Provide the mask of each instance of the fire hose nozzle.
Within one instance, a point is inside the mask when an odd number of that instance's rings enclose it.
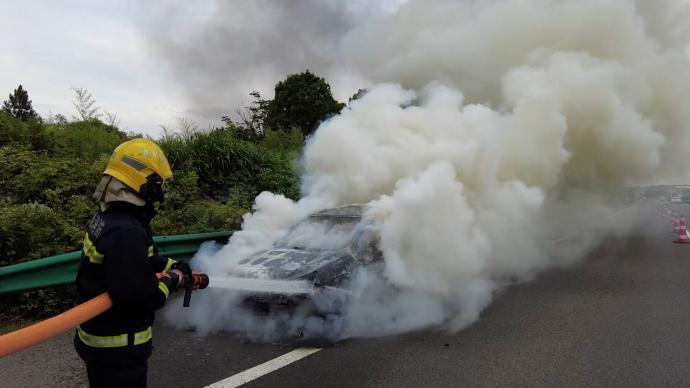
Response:
[[[209,283],[209,278],[207,274],[203,273],[195,273],[193,272],[191,276],[192,276],[192,282],[193,288],[198,289],[204,289],[208,287]]]
[[[180,271],[184,274],[184,283],[185,292],[183,300],[183,307],[189,307],[191,298],[192,291],[196,289],[205,289],[209,284],[209,278],[206,274],[199,272],[193,272],[188,264],[183,262],[177,262],[171,267]]]
[[[195,273],[191,272],[185,275],[185,292],[183,302],[183,307],[189,307],[191,298],[192,291],[196,289],[202,289],[206,288],[209,284],[209,278],[206,274],[202,273]]]

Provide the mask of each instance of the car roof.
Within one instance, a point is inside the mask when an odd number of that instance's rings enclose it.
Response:
[[[310,217],[318,217],[357,218],[361,218],[366,208],[366,204],[353,204],[332,208],[327,209],[311,214]]]

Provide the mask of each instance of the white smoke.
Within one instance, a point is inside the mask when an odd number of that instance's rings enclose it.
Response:
[[[272,243],[284,234],[291,226],[314,210],[319,202],[303,201],[301,206],[296,205],[293,201],[281,195],[277,195],[267,192],[263,192],[255,199],[254,214],[244,214],[243,219],[242,230],[233,234],[228,244],[218,254],[222,259],[206,254],[195,256],[195,260],[201,271],[225,273],[238,264],[238,262],[256,251],[270,248]]]
[[[219,254],[195,260],[212,273],[226,273],[244,256],[269,246],[298,220],[316,209],[350,203],[368,203],[368,217],[380,219],[380,245],[386,264],[381,274],[362,272],[351,281],[352,294],[341,321],[314,321],[294,326],[310,326],[313,333],[323,334],[337,326],[340,334],[361,336],[389,334],[438,325],[455,331],[475,321],[496,292],[513,283],[529,280],[544,269],[576,263],[608,235],[624,236],[635,227],[636,215],[620,198],[627,186],[661,183],[688,183],[687,169],[681,167],[690,151],[690,64],[678,29],[685,25],[660,23],[664,21],[685,22],[674,9],[688,10],[685,2],[664,1],[652,7],[633,0],[507,1],[409,1],[388,18],[358,27],[343,40],[343,57],[377,85],[335,117],[322,124],[309,141],[303,156],[302,199],[296,203],[266,192],[257,198],[255,212],[245,218],[243,228]],[[247,315],[228,314],[222,298],[209,293],[203,299],[212,318],[193,322],[207,330],[235,328]],[[251,320],[251,325],[274,328],[276,320]]]

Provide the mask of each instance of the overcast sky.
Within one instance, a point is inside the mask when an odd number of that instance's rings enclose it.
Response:
[[[34,107],[43,116],[57,112],[69,117],[75,114],[72,87],[87,88],[102,109],[117,114],[123,129],[157,136],[160,132],[159,125],[174,126],[177,117],[188,117],[205,127],[249,101],[249,92],[258,90],[270,98],[273,85],[288,74],[309,69],[327,78],[337,99],[345,100],[360,87],[366,86],[366,81],[351,73],[337,61],[337,41],[359,21],[394,11],[400,0],[378,2],[325,0],[251,1],[155,1],[145,2],[129,0],[97,1],[89,0],[19,1],[5,2],[0,19],[6,33],[0,34],[0,91],[3,101],[20,82],[28,91]]]
[[[257,89],[265,98],[272,98],[274,84],[288,75],[308,69],[327,79],[337,100],[345,101],[360,88],[370,87],[373,82],[398,82],[413,89],[437,79],[448,80],[448,72],[472,73],[455,63],[419,64],[414,59],[423,59],[445,33],[430,33],[443,19],[463,16],[443,14],[448,2],[441,0],[409,2],[401,0],[71,0],[42,1],[4,0],[0,20],[5,31],[0,36],[0,102],[21,83],[27,89],[35,109],[45,117],[50,113],[74,116],[74,87],[87,88],[101,108],[117,115],[123,129],[156,136],[161,133],[160,124],[174,128],[178,117],[192,119],[203,128],[218,123],[221,116],[231,114],[250,102],[249,93]],[[647,31],[665,45],[686,47],[690,24],[690,0],[630,0],[645,17]],[[436,54],[440,61],[449,53],[464,49],[452,41]],[[409,27],[397,34],[391,23]],[[420,42],[425,42],[423,48],[408,51]],[[473,93],[464,84],[463,93]],[[451,25],[472,23],[456,21]],[[486,73],[480,66],[479,75]]]

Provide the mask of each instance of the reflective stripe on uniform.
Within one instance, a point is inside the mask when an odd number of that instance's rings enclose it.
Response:
[[[148,247],[148,257],[149,257],[153,256],[154,252],[154,248],[152,244],[151,246]]]
[[[104,255],[97,251],[96,248],[90,239],[88,233],[86,233],[84,238],[83,247],[83,251],[84,255],[88,257],[91,263],[100,264],[103,262]]]
[[[170,270],[172,265],[175,263],[176,263],[176,261],[168,257],[166,265],[163,271],[164,272],[166,272]]]
[[[78,326],[77,329],[78,336],[83,343],[88,346],[102,348],[122,347],[128,345],[128,335],[124,334],[113,336],[98,336],[89,334],[84,331]],[[134,345],[141,345],[151,340],[152,336],[152,327],[150,326],[145,330],[140,332],[134,333]]]
[[[158,282],[158,287],[165,296],[166,298],[167,299],[169,295],[169,290],[166,284],[162,282]]]
[[[152,338],[152,328],[150,325],[146,330],[141,332],[135,333],[134,338],[134,345],[138,345],[143,344],[151,340]]]

